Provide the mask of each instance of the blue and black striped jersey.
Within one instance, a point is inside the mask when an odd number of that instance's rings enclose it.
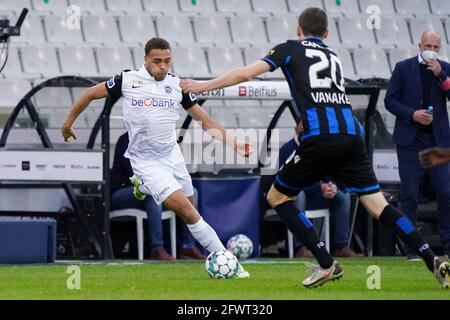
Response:
[[[363,135],[363,128],[353,116],[351,104],[345,92],[343,70],[340,59],[320,38],[310,37],[302,40],[290,40],[274,47],[264,59],[271,67],[271,71],[281,68],[289,84],[291,94],[295,103],[301,111],[304,129],[303,140],[313,136],[340,134]]]

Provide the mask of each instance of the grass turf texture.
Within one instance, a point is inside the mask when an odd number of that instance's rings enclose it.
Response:
[[[66,284],[67,280],[70,275],[66,273],[69,263],[46,266],[0,266],[0,299],[168,299],[172,300],[197,299],[215,300],[240,299],[287,300],[330,299],[450,299],[450,290],[444,290],[439,287],[438,283],[422,262],[409,262],[404,258],[356,258],[339,260],[346,272],[340,281],[330,282],[317,289],[306,289],[300,284],[307,272],[306,260],[266,259],[253,260],[243,264],[251,274],[251,278],[243,280],[214,280],[209,278],[201,262],[179,260],[177,263],[161,263],[127,264],[123,262],[94,264],[80,264],[81,274],[81,290],[68,290]],[[367,290],[367,280],[369,275],[366,268],[371,265],[378,265],[381,270],[381,290]]]

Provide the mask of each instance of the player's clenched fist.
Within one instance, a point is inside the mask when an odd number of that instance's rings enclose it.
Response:
[[[241,141],[237,141],[236,139],[234,146],[235,151],[241,155],[245,157],[249,157],[254,151],[253,146],[253,144]]]
[[[188,93],[190,92],[197,93],[197,94],[202,92],[207,91],[207,89],[203,82],[196,81],[192,79],[182,79],[180,82],[180,87],[182,88],[183,92]]]
[[[61,129],[61,133],[63,137],[65,142],[68,142],[68,139],[71,137],[75,139],[76,141],[76,136],[74,131],[72,127],[63,125],[63,127]]]

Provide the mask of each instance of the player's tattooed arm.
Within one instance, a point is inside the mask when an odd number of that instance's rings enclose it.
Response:
[[[212,136],[228,144],[237,152],[241,155],[247,157],[253,153],[253,145],[247,142],[238,140],[236,137],[228,133],[226,129],[219,123],[213,119],[197,104],[187,110],[188,114],[196,121],[200,124],[205,131]]]
[[[98,99],[105,98],[108,94],[104,81],[83,91],[80,96],[74,104],[68,114],[61,129],[61,133],[66,143],[70,137],[74,138],[76,141],[76,136],[72,126],[75,121],[78,117],[88,106],[92,100]]]

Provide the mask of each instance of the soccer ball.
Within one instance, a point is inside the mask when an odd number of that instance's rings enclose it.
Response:
[[[238,259],[243,259],[247,258],[251,256],[253,252],[253,244],[250,238],[243,234],[237,234],[230,238],[228,242],[227,243],[227,249],[233,253],[234,254],[235,254]]]
[[[233,277],[237,273],[238,267],[238,261],[235,255],[231,252],[227,250],[219,250],[210,253],[205,262],[205,267],[208,274],[211,278],[218,279],[228,279]]]

